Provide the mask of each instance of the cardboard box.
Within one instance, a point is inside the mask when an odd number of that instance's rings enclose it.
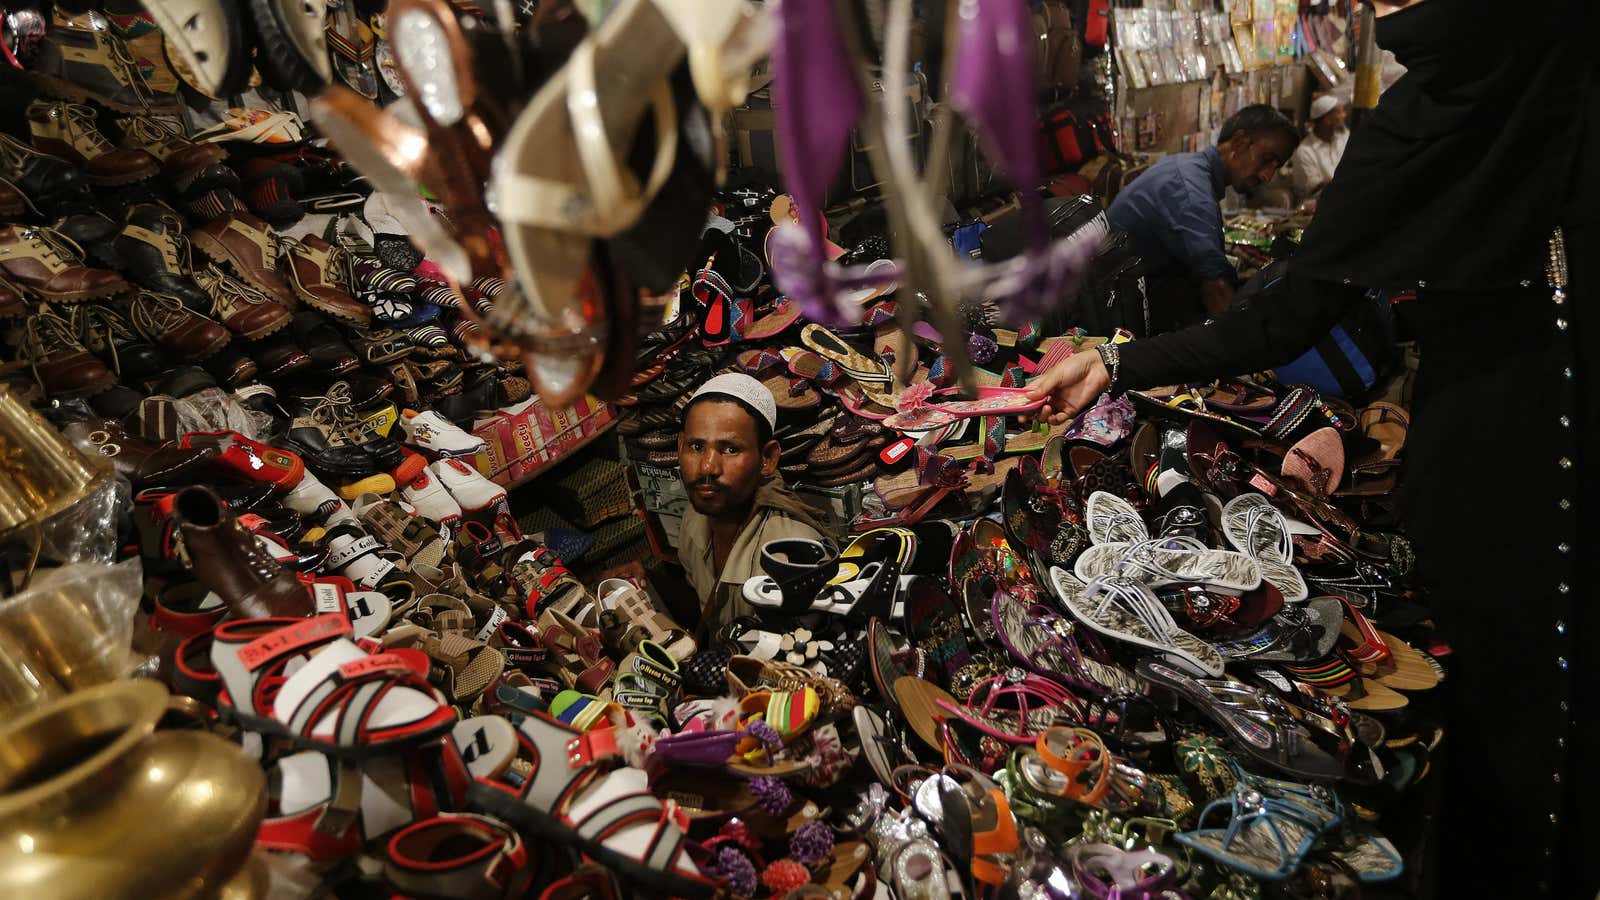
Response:
[[[536,398],[499,411],[495,416],[476,423],[472,433],[484,439],[487,448],[475,458],[476,467],[490,479],[507,486],[526,480],[568,455],[613,424],[617,416],[610,407],[592,397],[585,397],[573,406],[553,411]]]

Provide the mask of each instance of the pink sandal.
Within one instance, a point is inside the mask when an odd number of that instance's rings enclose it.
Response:
[[[1045,398],[1028,399],[1028,389],[1015,387],[981,387],[977,389],[978,399],[935,404],[928,402],[936,392],[930,384],[926,390],[920,390],[914,385],[901,393],[897,400],[898,412],[885,420],[885,426],[901,431],[914,433],[930,431],[953,423],[965,418],[1002,415],[1016,415],[1035,411],[1043,406]]]

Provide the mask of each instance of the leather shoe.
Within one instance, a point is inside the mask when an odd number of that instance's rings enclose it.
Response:
[[[110,458],[116,471],[137,488],[148,485],[192,482],[198,469],[218,455],[216,448],[211,446],[182,447],[145,440],[129,433],[122,422],[108,418],[87,420],[69,425],[65,430],[69,437],[86,442],[96,448],[101,455]]]
[[[174,500],[174,514],[189,562],[197,579],[220,597],[233,615],[238,618],[305,617],[314,611],[311,594],[292,571],[281,566],[262,546],[258,538],[232,515],[215,492],[205,486],[194,486],[179,492]]]

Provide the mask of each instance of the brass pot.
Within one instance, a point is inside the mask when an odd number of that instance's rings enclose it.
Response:
[[[260,767],[233,745],[215,735],[193,730],[157,731],[158,724],[168,712],[168,693],[159,683],[146,680],[125,680],[85,689],[29,713],[0,730],[0,897],[27,897],[35,900],[201,898],[216,896],[247,862],[265,806],[265,779]]]

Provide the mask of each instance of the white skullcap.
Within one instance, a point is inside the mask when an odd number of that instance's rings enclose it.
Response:
[[[1325,94],[1314,99],[1310,111],[1310,118],[1314,120],[1319,119],[1335,109],[1339,104],[1338,99],[1331,95]]]
[[[690,404],[705,396],[721,396],[736,399],[758,412],[772,430],[777,428],[777,405],[770,391],[759,381],[748,375],[740,373],[724,373],[710,379],[697,389],[690,399]]]

